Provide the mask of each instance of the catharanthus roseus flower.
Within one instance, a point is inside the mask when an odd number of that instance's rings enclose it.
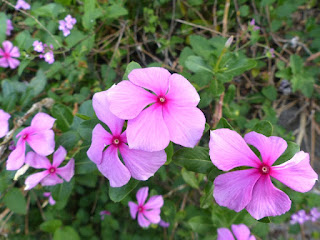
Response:
[[[30,9],[30,5],[26,2],[23,0],[18,0],[16,4],[15,9],[19,10],[17,9],[22,9],[26,10]]]
[[[132,70],[128,77],[130,81],[123,81],[111,88],[108,97],[111,112],[121,119],[128,119],[127,130],[127,137],[130,148],[148,151],[158,151],[167,147],[170,141],[186,147],[194,147],[200,139],[203,133],[205,125],[205,117],[201,110],[197,108],[200,98],[197,92],[187,79],[178,74],[172,74],[164,68],[156,67],[137,69]]]
[[[291,216],[290,224],[294,224],[298,223],[301,224],[305,224],[303,223],[307,221],[311,218],[306,214],[305,210],[299,210],[299,211]]]
[[[11,116],[7,113],[1,109],[0,110],[0,138],[4,137],[8,132],[9,130],[9,122],[8,122]]]
[[[268,137],[255,132],[251,132],[245,135],[244,139],[236,132],[229,129],[218,129],[211,132],[209,145],[211,162],[224,172],[241,166],[252,167],[251,169],[239,170],[234,171],[220,175],[214,180],[214,198],[219,205],[227,207],[238,212],[245,208],[255,219],[260,219],[266,216],[273,216],[280,215],[288,211],[291,206],[291,202],[288,196],[273,185],[270,176],[278,180],[294,190],[300,192],[306,192],[312,189],[318,177],[316,173],[309,164],[309,155],[302,151],[295,154],[292,159],[278,166],[272,166],[277,159],[283,154],[287,147],[286,141],[279,137],[274,136]],[[262,161],[257,157],[247,144],[254,146],[260,152]]]
[[[70,159],[70,161],[64,166],[59,168],[60,164],[64,161],[67,154],[66,150],[61,146],[57,150],[53,155],[53,163],[51,164],[49,160],[45,157],[37,154],[33,152],[28,152],[26,159],[26,163],[32,167],[38,169],[47,169],[44,171],[40,172],[30,175],[25,181],[25,186],[26,184],[25,190],[29,190],[36,186],[39,182],[44,186],[50,186],[58,184],[63,183],[63,180],[59,177],[62,177],[65,181],[69,182],[74,174],[74,159]]]
[[[55,119],[47,114],[43,113],[39,113],[34,116],[31,122],[31,126],[27,127],[20,132],[16,137],[19,139],[16,145],[16,150],[12,151],[8,158],[6,166],[7,170],[17,170],[22,166],[25,161],[25,155],[26,143],[28,143],[33,150],[39,155],[46,156],[53,153],[55,144],[54,137],[54,133],[52,129]]]
[[[219,228],[218,231],[218,235],[217,240],[235,240],[233,239],[240,240],[255,240],[256,238],[252,235],[251,234],[249,229],[246,225],[242,224],[238,224],[240,225],[233,225],[231,226],[232,232],[228,229],[226,228]],[[234,237],[235,235],[235,239]]]
[[[7,22],[6,34],[8,36],[12,35],[11,34],[12,29],[13,31],[13,26],[11,20],[9,19],[8,18],[6,24]]]
[[[20,53],[18,47],[14,46],[13,45],[10,41],[5,41],[2,43],[3,49],[0,48],[0,67],[6,68],[9,67],[12,69],[16,68],[20,63],[20,61],[14,58],[20,57]]]
[[[151,223],[156,224],[157,224],[161,221],[160,214],[161,210],[160,209],[163,205],[163,198],[161,195],[157,195],[150,197],[150,198],[146,203],[146,200],[148,196],[148,192],[149,188],[148,187],[144,187],[139,189],[136,195],[137,200],[138,204],[135,203],[131,201],[130,200],[128,204],[130,209],[130,214],[133,219],[135,219],[138,214],[138,222],[141,227],[148,227]]]
[[[43,43],[37,40],[33,42],[34,51],[42,53],[44,52],[44,48]]]
[[[93,130],[92,135],[92,142],[87,154],[91,161],[97,164],[98,169],[105,177],[109,179],[111,187],[119,187],[125,185],[129,181],[131,176],[138,180],[146,180],[152,176],[166,161],[166,154],[164,150],[155,152],[147,152],[139,150],[131,149],[128,147],[127,142],[126,131],[122,132],[124,121],[118,118],[111,113],[109,109],[109,105],[107,98],[107,91],[96,93],[93,97],[93,107],[96,114],[99,119],[108,126],[111,131],[111,134],[104,129],[101,124],[97,124]],[[124,164],[119,160],[118,151],[122,157]]]
[[[99,212],[101,213],[99,213],[101,217],[101,220],[104,220],[105,215],[111,215],[111,213],[109,211],[105,210],[101,211]]]
[[[256,31],[260,29],[260,27],[256,25],[255,24],[255,19],[252,19],[249,24],[251,26],[252,26],[254,31]]]
[[[49,192],[45,192],[44,191],[43,196],[48,198],[48,201],[50,205],[55,205],[56,203],[56,202],[53,198],[51,193]]]
[[[59,20],[59,31],[60,29],[63,33],[63,34],[65,37],[69,35],[70,33],[70,29],[71,31],[74,25],[75,23],[76,25],[76,19],[71,16],[72,15],[67,15],[64,20]]]
[[[310,211],[310,218],[312,222],[313,222],[317,221],[320,217],[320,210],[319,212],[318,208],[312,208]]]

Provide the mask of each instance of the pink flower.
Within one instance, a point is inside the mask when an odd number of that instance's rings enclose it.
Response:
[[[6,68],[9,67],[12,69],[16,68],[20,63],[20,61],[14,58],[20,57],[20,53],[18,47],[14,47],[12,43],[9,41],[5,41],[2,43],[3,49],[0,48],[0,67]]]
[[[254,31],[256,31],[260,29],[260,27],[256,25],[255,24],[255,19],[252,19],[249,24],[251,25],[249,26],[252,26]]]
[[[274,187],[270,178],[271,176],[296,191],[302,192],[306,192],[312,189],[318,177],[310,165],[309,160],[309,155],[302,151],[295,154],[292,159],[278,166],[272,166],[275,161],[281,156],[287,147],[286,141],[279,137],[267,137],[261,134],[255,132],[251,132],[245,135],[244,140],[237,132],[227,129],[218,129],[211,132],[209,145],[211,162],[224,172],[239,167],[251,167],[253,168],[242,170],[238,170],[220,175],[214,180],[214,191],[213,195],[216,201],[219,205],[227,207],[238,212],[245,208],[255,219],[260,219],[266,216],[273,216],[280,215],[288,211],[291,206],[291,202],[289,198],[285,193]],[[260,152],[262,161],[254,154],[247,144],[254,146]]]
[[[62,31],[64,36],[66,37],[67,36],[70,34],[70,29],[67,28],[66,23],[64,20],[59,20],[59,30],[60,30]]]
[[[256,238],[252,235],[251,234],[249,229],[246,225],[242,224],[238,224],[240,225],[232,225],[231,228],[233,233],[237,240],[255,240]],[[219,228],[218,231],[218,235],[217,240],[233,240],[235,239],[232,234],[230,230],[226,228]]]
[[[201,110],[196,107],[200,100],[198,93],[188,80],[178,74],[171,74],[166,69],[158,67],[149,67],[151,68],[137,69],[132,70],[128,77],[130,81],[123,81],[111,88],[108,97],[110,104],[110,111],[118,117],[122,119],[128,119],[127,132],[128,143],[130,148],[148,151],[158,151],[167,147],[170,141],[186,147],[194,147],[200,139],[203,133],[205,125],[205,117]]]
[[[51,51],[46,52],[43,56],[46,62],[50,64],[54,63],[55,59],[54,61],[54,56],[53,51],[49,50]]]
[[[307,221],[311,218],[306,214],[305,210],[299,210],[299,211],[291,216],[290,224],[294,224],[298,223],[301,224],[305,224],[303,223]]]
[[[9,36],[11,35],[11,31],[14,29],[12,24],[11,20],[7,19],[7,22],[6,35]]]
[[[56,203],[56,202],[53,198],[51,193],[49,192],[45,192],[44,191],[43,196],[48,198],[48,201],[50,205],[55,205]]]
[[[8,158],[6,168],[7,166],[7,170],[16,170],[20,168],[24,164],[25,160],[25,155],[26,143],[28,143],[33,150],[39,155],[46,156],[53,153],[55,144],[54,137],[54,133],[52,129],[55,119],[47,114],[43,113],[39,113],[34,116],[31,122],[31,126],[27,127],[19,133],[16,137],[20,139],[17,141],[16,150],[12,151]]]
[[[64,161],[67,154],[66,150],[61,146],[57,150],[53,155],[53,163],[51,164],[49,160],[45,157],[37,154],[33,152],[28,152],[26,159],[26,163],[32,167],[38,169],[47,169],[44,171],[40,172],[30,175],[25,181],[25,186],[26,184],[25,190],[29,190],[36,186],[39,182],[44,186],[50,186],[58,184],[63,183],[62,179],[58,177],[58,175],[66,181],[70,181],[74,174],[74,159],[70,159],[70,160],[65,166],[58,168],[60,164]]]
[[[23,0],[18,0],[15,7],[16,10],[21,9],[27,10],[30,9],[30,5],[26,2]]]
[[[159,223],[159,227],[160,226],[164,228],[168,228],[170,225],[170,223],[168,222],[166,222],[161,219]]]
[[[93,97],[93,107],[98,118],[110,128],[111,134],[104,129],[101,124],[97,124],[93,130],[92,135],[92,142],[87,154],[90,160],[97,164],[98,169],[105,177],[109,179],[111,187],[119,187],[124,185],[129,181],[131,176],[136,179],[141,180],[146,180],[152,176],[166,161],[166,154],[164,150],[155,152],[147,152],[139,150],[130,149],[127,144],[126,131],[122,132],[124,121],[118,118],[111,113],[109,109],[109,105],[107,98],[107,91],[96,93]],[[122,157],[124,165],[119,158],[118,151]]]
[[[67,15],[65,18],[65,24],[66,26],[70,31],[73,27],[75,23],[76,25],[76,21],[77,22],[75,18],[71,18],[73,17],[71,15]]]
[[[310,218],[312,222],[316,222],[320,217],[320,210],[319,212],[318,208],[315,208],[315,207],[311,209],[310,212]]]
[[[131,201],[130,200],[128,204],[130,209],[130,214],[133,219],[135,219],[137,214],[138,216],[138,222],[141,227],[148,227],[151,223],[156,224],[157,224],[161,221],[160,214],[161,210],[160,209],[163,205],[163,198],[161,195],[157,195],[150,197],[150,199],[145,203],[146,200],[148,196],[148,192],[149,188],[148,187],[144,187],[139,189],[136,195],[137,200],[138,204],[135,203]]]
[[[112,214],[108,211],[104,210],[103,211],[99,211],[101,212],[99,213],[101,217],[101,220],[104,220],[105,215],[110,215]]]
[[[44,51],[44,48],[43,43],[37,40],[33,42],[34,51],[41,53],[45,52]]]
[[[4,137],[8,132],[9,130],[9,122],[8,122],[11,116],[7,113],[1,109],[0,110],[0,138]]]

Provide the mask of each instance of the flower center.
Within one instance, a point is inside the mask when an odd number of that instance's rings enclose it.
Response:
[[[6,59],[12,58],[11,57],[10,53],[6,52],[4,52],[3,57]]]
[[[52,174],[56,172],[56,168],[54,167],[50,167],[49,170],[50,173]]]
[[[117,137],[115,137],[112,142],[114,146],[118,147],[120,143],[120,139]]]
[[[166,102],[166,98],[164,96],[160,96],[158,97],[158,101],[160,104],[164,104]]]
[[[22,140],[23,138],[24,140],[29,136],[26,134],[22,136]]]
[[[144,207],[143,206],[139,206],[138,208],[138,212],[141,213],[144,211]]]
[[[263,165],[260,169],[262,174],[268,174],[270,171],[270,167],[269,166]]]

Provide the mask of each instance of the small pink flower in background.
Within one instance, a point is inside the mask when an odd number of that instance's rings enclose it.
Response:
[[[319,218],[320,220],[320,210],[319,212],[318,208],[312,208],[310,211],[310,218],[312,222],[316,222]]]
[[[48,201],[50,205],[55,205],[56,203],[56,202],[53,198],[51,193],[49,192],[45,192],[44,191],[43,196],[48,198]]]
[[[210,157],[213,164],[223,171],[228,171],[234,168],[245,166],[252,169],[238,170],[219,175],[214,182],[214,191],[213,196],[218,204],[238,212],[245,208],[255,219],[260,219],[267,216],[275,216],[280,215],[288,211],[291,207],[291,202],[288,196],[273,185],[271,181],[271,176],[296,191],[301,192],[306,192],[312,189],[318,177],[317,173],[310,167],[309,154],[302,151],[295,154],[292,159],[278,166],[272,166],[277,159],[283,154],[287,147],[286,141],[279,137],[272,136],[268,137],[255,132],[251,132],[245,135],[244,139],[236,132],[229,129],[219,129],[211,131],[209,144],[210,150]],[[247,144],[254,146],[261,154],[262,161],[257,157]]]
[[[46,52],[43,56],[46,62],[50,64],[54,63],[55,60],[54,57],[53,51],[49,50],[51,51]]]
[[[166,155],[165,151],[147,152],[139,150],[131,149],[128,147],[127,142],[126,131],[122,132],[124,121],[118,118],[111,113],[109,109],[109,103],[107,99],[108,90],[94,94],[92,102],[94,110],[99,120],[100,120],[108,126],[111,131],[111,134],[104,129],[101,124],[97,124],[93,130],[92,135],[92,142],[87,154],[90,160],[96,164],[99,170],[105,177],[109,179],[111,187],[120,187],[128,183],[130,176],[138,180],[148,180],[166,161]],[[124,164],[120,161],[118,153],[122,156]]]
[[[20,57],[20,53],[18,47],[14,46],[13,45],[10,41],[5,41],[2,43],[3,49],[0,48],[0,67],[6,68],[9,67],[12,69],[16,68],[20,63],[20,61],[16,59],[14,59]]]
[[[108,211],[104,210],[103,211],[99,211],[101,212],[99,213],[101,217],[101,220],[104,220],[105,215],[110,215],[112,214]]]
[[[77,22],[75,18],[71,18],[73,17],[71,15],[67,15],[65,18],[66,27],[71,30],[76,23]]]
[[[41,53],[45,52],[44,51],[44,48],[43,43],[37,40],[33,42],[34,51]]]
[[[72,15],[67,15],[64,20],[59,20],[59,31],[60,29],[63,33],[63,34],[65,37],[69,35],[70,33],[70,29],[71,31],[74,25],[75,23],[76,25],[76,19],[71,16]]]
[[[70,34],[70,30],[66,27],[66,22],[64,20],[60,20],[59,23],[59,31],[60,29],[63,33],[63,34],[65,37],[69,35]]]
[[[12,151],[8,158],[6,166],[7,170],[16,170],[20,168],[24,164],[25,160],[25,155],[26,143],[28,143],[33,150],[39,155],[46,156],[53,153],[55,145],[54,137],[54,133],[52,129],[55,119],[45,113],[40,112],[34,116],[31,122],[31,126],[27,127],[19,133],[15,138],[20,138],[19,139],[16,145],[16,150]]]
[[[260,27],[256,25],[255,24],[255,19],[252,19],[249,24],[251,26],[252,26],[254,31],[256,31],[260,29]]]
[[[4,137],[8,132],[9,130],[9,122],[8,122],[11,116],[7,113],[1,109],[0,110],[0,138]]]
[[[164,228],[168,228],[170,225],[170,223],[168,222],[166,222],[161,219],[159,223],[159,227],[160,226]]]
[[[299,211],[291,216],[290,224],[294,224],[298,223],[301,224],[305,224],[303,223],[307,221],[311,218],[306,214],[305,210],[299,210]]]
[[[163,198],[161,195],[157,195],[150,197],[148,201],[146,203],[146,200],[148,196],[148,192],[149,188],[148,187],[144,187],[139,189],[136,195],[137,200],[138,204],[135,203],[131,201],[128,203],[130,210],[130,214],[133,219],[135,219],[138,214],[138,222],[141,227],[148,227],[151,223],[156,224],[157,224],[161,221],[160,214],[161,210],[160,209],[163,205]]]
[[[26,10],[30,9],[30,5],[26,2],[23,0],[18,0],[16,4],[15,9],[19,10],[17,9],[22,9]]]
[[[111,88],[108,94],[108,99],[110,103],[110,110],[113,114],[122,119],[128,119],[127,130],[126,130],[129,147],[132,149],[136,149],[153,152],[165,149],[171,141],[185,147],[194,147],[200,139],[204,130],[206,120],[204,115],[201,110],[197,108],[200,98],[196,90],[187,79],[178,74],[171,74],[168,70],[158,67],[149,67],[151,68],[136,69],[132,70],[128,77],[130,81],[123,81]]]
[[[39,182],[44,186],[50,186],[58,184],[63,183],[62,179],[58,177],[58,175],[68,182],[70,181],[74,174],[74,159],[70,159],[70,160],[65,166],[58,168],[60,164],[64,161],[67,154],[66,150],[61,146],[57,150],[53,155],[53,163],[51,164],[49,160],[45,157],[37,154],[33,152],[28,152],[26,159],[26,163],[32,167],[38,169],[47,169],[44,171],[40,172],[30,175],[25,181],[25,186],[26,184],[25,190],[29,190],[36,186]]]
[[[11,31],[14,29],[12,23],[13,22],[9,19],[7,19],[7,22],[6,35],[9,36],[11,35]]]
[[[231,226],[232,232],[228,229],[226,228],[219,228],[218,231],[218,235],[217,240],[235,240],[233,239],[240,240],[254,240],[256,239],[255,236],[251,235],[250,230],[247,226],[243,224],[238,224],[240,225],[233,225]],[[235,239],[234,237],[235,235]]]
[[[274,48],[270,48],[269,51],[271,55],[272,59],[273,58],[275,57],[275,53],[273,52],[275,52]]]

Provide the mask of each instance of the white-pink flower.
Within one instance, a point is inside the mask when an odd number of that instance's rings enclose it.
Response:
[[[44,51],[44,47],[43,43],[37,40],[33,42],[34,51],[41,53],[45,52]]]
[[[1,109],[0,110],[0,138],[4,137],[8,132],[9,128],[9,122],[8,122],[11,116],[7,113]]]
[[[20,57],[20,53],[18,47],[14,46],[13,45],[10,41],[5,41],[2,43],[3,49],[0,48],[0,67],[6,68],[9,67],[12,69],[16,68],[20,63],[20,61],[16,59],[14,59]]]

